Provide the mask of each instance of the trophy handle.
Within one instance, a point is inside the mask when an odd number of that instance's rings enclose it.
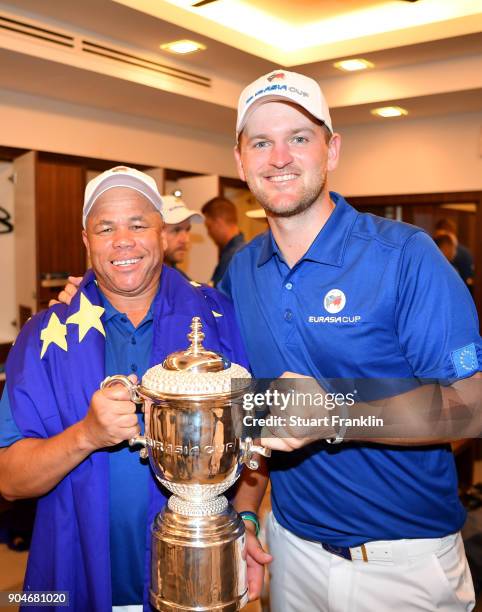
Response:
[[[146,436],[142,435],[138,435],[129,440],[129,446],[141,445],[142,447],[139,451],[139,455],[141,459],[145,459],[148,458],[147,440]]]
[[[249,469],[256,470],[259,466],[259,462],[254,458],[254,454],[259,454],[265,457],[271,457],[271,449],[258,445],[253,444],[252,438],[246,437],[244,441],[242,440],[240,441],[240,445],[242,452],[241,460],[240,462],[247,465]]]
[[[134,383],[125,375],[115,375],[106,377],[101,383],[100,390],[115,384],[121,384],[127,388],[130,394],[130,400],[136,404],[143,404],[143,399],[139,394],[137,390],[138,386]],[[144,459],[148,457],[147,444],[146,436],[139,435],[129,440],[129,446],[133,446],[139,444],[143,447],[139,452],[140,457]]]
[[[110,386],[118,383],[121,384],[127,388],[130,394],[130,400],[136,404],[143,403],[143,398],[139,394],[137,390],[138,385],[132,382],[127,376],[123,375],[115,375],[106,377],[100,384],[100,390]]]

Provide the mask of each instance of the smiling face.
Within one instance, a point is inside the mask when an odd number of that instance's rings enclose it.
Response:
[[[87,218],[86,229],[82,234],[99,286],[106,295],[129,297],[150,296],[159,283],[165,245],[165,239],[162,232],[163,224],[161,216],[147,199],[135,190],[123,187],[116,187],[106,191],[96,201]]]
[[[167,264],[172,265],[182,263],[189,247],[190,239],[191,223],[190,218],[177,224],[166,224],[164,231],[167,245],[164,253],[164,257]]]
[[[325,134],[325,128],[313,120],[309,114],[296,105],[281,101],[273,101],[262,104],[252,112],[240,137],[239,149],[234,149],[240,177],[247,182],[252,193],[264,208],[274,217],[288,217],[301,213],[317,202],[321,202],[325,193],[327,172],[334,169],[337,165],[339,150],[339,136],[334,134],[327,145]]]

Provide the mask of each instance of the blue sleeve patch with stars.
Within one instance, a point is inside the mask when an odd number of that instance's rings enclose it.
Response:
[[[479,367],[475,344],[473,343],[456,350],[452,351],[451,356],[457,376],[460,377],[464,377],[477,371],[478,371]]]

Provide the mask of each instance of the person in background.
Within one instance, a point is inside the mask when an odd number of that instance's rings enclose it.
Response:
[[[446,234],[440,234],[434,238],[434,241],[441,251],[452,265],[456,256],[457,246],[453,239],[450,235]]]
[[[211,280],[215,287],[222,279],[233,256],[245,243],[245,239],[238,226],[237,212],[235,206],[230,200],[221,197],[217,197],[208,201],[202,208],[202,212],[205,218],[205,223],[208,234],[215,243],[219,250],[219,259]]]
[[[190,244],[191,223],[201,223],[204,218],[202,214],[196,211],[188,209],[185,203],[180,198],[173,195],[163,195],[162,198],[164,206],[163,211],[164,223],[165,221],[164,231],[166,239],[166,248],[164,254],[164,263],[179,271],[184,277],[190,280],[183,270],[176,266],[183,263]]]
[[[448,235],[452,240],[456,248],[456,253],[454,259],[450,261],[456,269],[471,292],[473,292],[474,276],[474,263],[472,254],[467,247],[459,243],[457,235],[457,229],[455,223],[449,219],[444,218],[438,221],[435,226],[433,237],[436,238],[442,235]]]

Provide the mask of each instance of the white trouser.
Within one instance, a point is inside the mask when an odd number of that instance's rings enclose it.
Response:
[[[325,551],[319,543],[299,538],[281,526],[271,513],[267,521],[268,544],[273,558],[270,568],[270,612],[459,612],[472,610],[475,604],[474,590],[462,540],[459,533],[438,539],[383,541],[367,543],[362,555],[361,548],[353,549],[353,562]]]
[[[113,612],[142,612],[143,610],[143,605],[128,605],[126,606],[113,606],[112,609]]]

